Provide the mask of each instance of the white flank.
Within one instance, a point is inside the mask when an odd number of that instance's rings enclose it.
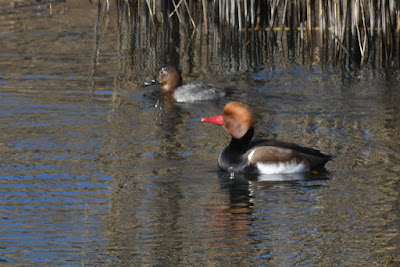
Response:
[[[309,171],[309,167],[307,163],[301,162],[299,163],[295,161],[288,161],[284,162],[277,162],[279,163],[273,162],[257,162],[256,165],[257,168],[261,174],[282,174],[299,173]],[[251,162],[254,155],[256,149],[253,149],[249,154],[247,157],[249,161],[250,162]]]
[[[257,163],[256,165],[261,174],[282,174],[293,173],[304,172],[309,171],[309,167],[303,162],[299,163],[293,162],[281,162],[277,163]]]

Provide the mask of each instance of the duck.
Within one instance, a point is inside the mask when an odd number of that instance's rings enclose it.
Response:
[[[143,87],[152,85],[157,84],[161,84],[161,88],[160,90],[163,95],[171,98],[178,102],[192,102],[210,100],[219,100],[225,96],[225,92],[217,88],[212,85],[199,82],[191,82],[186,84],[182,84],[182,77],[181,72],[178,68],[170,64],[162,66],[155,77],[149,81],[143,83],[142,85]]]
[[[221,170],[237,173],[262,174],[281,174],[302,173],[320,169],[323,170],[326,163],[334,157],[323,153],[318,150],[278,140],[268,139],[252,140],[254,133],[254,118],[250,109],[245,105],[238,102],[231,102],[225,105],[222,115],[202,118],[201,121],[223,126],[231,137],[230,143],[220,154],[218,158],[218,165]]]

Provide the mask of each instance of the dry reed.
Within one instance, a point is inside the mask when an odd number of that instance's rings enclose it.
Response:
[[[246,45],[254,40],[251,36],[257,32],[267,32],[269,42],[266,46],[276,45],[278,39],[281,43],[293,41],[307,53],[313,53],[316,47],[322,51],[331,51],[331,58],[333,62],[344,62],[361,68],[368,62],[378,61],[383,66],[388,65],[394,58],[397,66],[399,62],[400,40],[400,4],[398,0],[320,0],[316,1],[306,0],[202,0],[195,1],[185,0],[116,0],[119,6],[128,9],[127,14],[131,14],[130,21],[131,27],[137,27],[139,32],[144,32],[143,23],[149,21],[154,31],[166,25],[170,28],[177,26],[184,30],[188,38],[192,37],[197,31],[198,35],[213,34],[225,35],[229,38],[240,36],[245,39],[242,43]],[[287,44],[289,47],[294,44]]]

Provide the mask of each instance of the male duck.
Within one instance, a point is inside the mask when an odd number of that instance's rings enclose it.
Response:
[[[252,113],[249,108],[242,104],[235,102],[231,102],[226,105],[222,115],[209,118],[202,118],[202,121],[224,126],[225,130],[230,134],[232,138],[229,144],[220,154],[218,160],[218,165],[222,170],[241,173],[278,174],[296,173],[309,171],[315,169],[322,168],[333,157],[330,155],[323,155],[320,151],[290,143],[274,140],[263,139],[263,140],[252,140],[254,132],[254,121]]]

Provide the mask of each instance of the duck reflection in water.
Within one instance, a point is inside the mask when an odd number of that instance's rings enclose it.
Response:
[[[215,221],[214,224],[222,228],[221,231],[221,239],[217,246],[241,246],[253,243],[249,227],[252,223],[251,219],[254,211],[254,205],[252,193],[249,187],[249,180],[242,176],[238,176],[233,179],[223,172],[218,172],[218,177],[222,191],[226,191],[229,198],[229,202],[220,205],[221,208],[216,211]]]
[[[323,184],[317,181],[327,180],[329,174],[320,172],[319,173],[313,172],[298,173],[287,175],[282,175],[246,174],[236,173],[232,175],[222,171],[218,171],[218,177],[222,191],[226,191],[229,198],[228,203],[221,204],[221,208],[217,210],[214,224],[221,227],[221,239],[217,246],[241,246],[253,244],[258,242],[254,235],[254,220],[259,215],[254,215],[254,211],[260,209],[260,207],[256,207],[258,196],[268,190],[298,187],[306,187],[311,186],[315,188]],[[258,202],[261,205],[265,205],[265,202]],[[241,253],[247,253],[245,249]],[[315,183],[309,184],[312,181],[316,181]]]
[[[172,154],[178,154],[182,148],[178,142],[183,138],[179,136],[186,133],[181,129],[177,130],[178,125],[188,125],[184,121],[190,118],[191,112],[183,107],[194,102],[204,103],[207,104],[211,101],[218,101],[226,95],[223,91],[209,84],[193,81],[183,85],[181,71],[172,64],[168,64],[161,67],[153,79],[142,84],[143,87],[160,84],[160,91],[154,91],[144,94],[154,101],[157,116],[156,121],[160,127],[160,140],[165,141],[165,147],[169,147],[168,151]]]

